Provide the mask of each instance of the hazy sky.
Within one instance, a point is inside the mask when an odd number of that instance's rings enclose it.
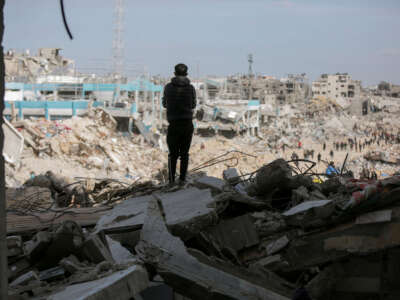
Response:
[[[394,0],[139,0],[125,0],[125,54],[128,70],[135,70],[146,66],[151,74],[170,75],[174,64],[184,62],[188,64],[190,75],[196,77],[198,64],[201,76],[208,74],[222,75],[248,72],[247,55],[251,52],[254,56],[254,72],[277,76],[284,76],[289,73],[307,73],[310,79],[315,79],[322,73],[348,72],[356,79],[362,80],[364,85],[375,84],[382,80],[400,83],[400,0]],[[83,71],[96,70],[107,70],[111,68],[114,0],[64,0],[67,18],[75,40],[69,41],[63,25],[58,0],[6,0],[4,48],[27,49],[35,50],[40,47],[59,47],[63,49],[63,56],[76,60],[77,68]]]

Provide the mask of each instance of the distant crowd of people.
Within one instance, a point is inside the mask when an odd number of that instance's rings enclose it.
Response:
[[[322,151],[329,151],[330,162],[323,160],[321,152],[316,155],[318,163],[323,162],[327,164],[325,173],[329,177],[335,176],[340,173],[340,169],[335,166],[333,160],[335,152],[341,151],[360,152],[374,145],[378,146],[392,144],[400,144],[400,130],[397,134],[389,133],[382,129],[368,129],[363,132],[367,138],[361,139],[356,137],[347,139],[343,141],[334,141],[331,148],[327,150],[327,143],[322,143]],[[302,149],[304,159],[309,159],[313,160],[315,155],[315,149],[306,149],[301,141],[298,141],[297,148],[301,151]],[[360,179],[377,179],[377,172],[373,169],[369,169],[364,166],[360,174]],[[291,159],[295,161],[299,159],[299,155],[294,151],[291,156]],[[356,124],[353,129],[355,131],[359,130]],[[285,153],[285,147],[288,145],[283,145],[282,149]],[[295,165],[299,165],[297,161]]]

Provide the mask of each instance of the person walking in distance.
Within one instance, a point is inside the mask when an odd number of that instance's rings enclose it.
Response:
[[[192,121],[193,115],[193,111],[196,106],[196,94],[195,89],[187,77],[188,67],[184,64],[180,63],[175,66],[175,76],[171,80],[164,88],[164,93],[162,101],[163,106],[167,111],[167,118],[169,125],[167,135],[167,142],[169,150],[168,160],[169,176],[169,182],[171,185],[175,182],[176,166],[178,158],[180,158],[180,169],[179,184],[184,184],[189,162],[189,151],[192,139],[194,129]]]

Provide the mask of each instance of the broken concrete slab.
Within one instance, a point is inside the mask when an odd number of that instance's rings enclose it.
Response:
[[[210,188],[213,192],[218,193],[222,192],[224,187],[226,184],[226,182],[225,181],[215,177],[208,176],[204,176],[194,180],[194,185],[195,185],[200,188]]]
[[[217,268],[218,263],[212,262],[205,256],[200,253],[195,257],[188,252],[183,243],[179,238],[172,235],[168,231],[157,201],[153,200],[149,203],[146,221],[141,232],[141,240],[136,249],[143,261],[155,267],[158,273],[164,280],[167,284],[171,286],[179,293],[194,300],[199,299],[252,299],[279,300],[288,299],[290,291],[282,289],[278,292],[271,289],[271,282],[255,283],[257,280],[248,277],[239,271],[234,274],[227,268],[223,268],[220,264]]]
[[[237,251],[257,245],[260,242],[258,234],[254,226],[253,221],[250,215],[247,214],[245,215],[230,219],[221,221],[219,224],[211,228],[206,231],[207,234],[212,236],[214,241],[218,243],[220,248],[229,248]]]
[[[216,210],[215,200],[213,198],[209,189],[203,190],[195,188],[188,188],[171,193],[159,194],[153,195],[161,202],[165,216],[166,224],[173,233],[185,240],[195,235],[204,228],[217,223],[218,217]]]
[[[265,257],[252,264],[258,266],[260,266],[269,269],[280,269],[281,266],[287,266],[288,264],[289,263],[285,262],[281,256],[281,255],[278,254],[270,256],[266,257]]]
[[[284,248],[288,245],[289,241],[288,237],[286,235],[282,237],[269,243],[266,246],[266,251],[268,255],[272,255],[278,252]]]
[[[120,242],[116,241],[111,238],[107,236],[106,235],[107,242],[109,246],[110,252],[115,262],[119,264],[129,261],[135,260],[135,258],[132,253],[120,244]]]
[[[20,276],[10,283],[10,287],[13,287],[27,285],[29,282],[34,281],[38,281],[39,279],[39,278],[38,274],[34,271],[30,271]]]
[[[42,281],[53,281],[64,278],[65,273],[65,269],[61,266],[57,266],[46,270],[44,270],[39,273],[39,279]]]
[[[96,233],[102,231],[106,233],[118,233],[132,231],[140,229],[143,225],[147,207],[149,200],[154,198],[151,196],[144,196],[142,197],[130,198],[117,205],[110,211],[106,214],[101,217],[97,223],[95,230]]]
[[[21,154],[23,150],[24,142],[24,138],[4,116],[3,118],[3,123],[2,127],[4,135],[4,145],[3,154],[5,161],[15,165],[20,161]]]
[[[383,210],[379,211],[376,211],[368,213],[358,216],[356,220],[356,224],[367,224],[372,223],[387,222],[391,221],[392,214],[392,210]]]
[[[92,234],[92,235],[87,238],[86,238],[85,242],[84,242],[81,250],[84,256],[90,261],[95,263],[99,263],[103,261],[107,261],[114,262],[113,258],[109,250],[97,234]]]
[[[282,214],[285,218],[285,222],[290,225],[306,228],[319,227],[324,225],[331,221],[331,217],[335,210],[336,202],[329,200],[316,200],[314,201],[307,201],[300,204],[294,207],[287,211]]]
[[[400,230],[400,208],[397,207],[393,209],[391,222],[372,223],[364,224],[357,224],[354,222],[342,224],[325,232],[311,234],[305,237],[295,238],[285,250],[281,252],[282,257],[290,264],[284,271],[297,270],[303,270],[308,267],[320,265],[329,262],[334,262],[342,258],[355,254],[366,254],[378,252],[382,250],[400,246],[400,237],[398,233]]]
[[[136,299],[135,296],[148,287],[149,282],[148,279],[148,275],[145,269],[138,265],[134,265],[122,271],[116,272],[106,277],[96,280],[79,284],[72,285],[67,287],[63,290],[48,296],[46,299],[51,300],[85,300],[124,299]]]
[[[300,213],[304,212],[315,207],[325,206],[326,205],[332,202],[332,200],[317,200],[315,201],[307,201],[300,204],[282,213],[283,216],[291,216]]]

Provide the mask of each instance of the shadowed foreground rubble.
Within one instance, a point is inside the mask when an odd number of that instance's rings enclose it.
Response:
[[[400,257],[400,176],[395,176],[380,180],[360,180],[344,175],[328,179],[321,178],[312,171],[312,162],[301,160],[289,162],[279,158],[248,175],[241,175],[233,168],[225,170],[222,179],[207,176],[202,173],[193,174],[185,187],[145,184],[113,188],[104,184],[107,194],[103,201],[94,201],[98,207],[76,208],[55,208],[33,211],[26,206],[12,204],[9,213],[8,244],[10,295],[12,299],[255,299],[394,299],[400,297],[398,261]],[[44,174],[36,183],[32,179],[24,190],[35,188],[42,200],[68,199],[67,203],[98,197],[102,189],[87,189],[82,185],[68,191],[56,189],[57,179],[51,174]]]

